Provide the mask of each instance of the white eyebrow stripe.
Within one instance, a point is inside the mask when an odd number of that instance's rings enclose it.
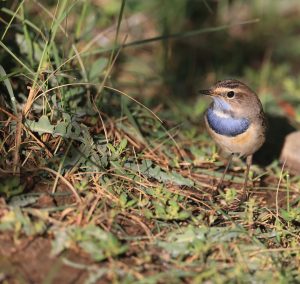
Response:
[[[220,93],[226,93],[230,91],[239,92],[243,92],[243,90],[241,88],[237,87],[237,88],[221,87],[217,87],[215,90],[215,92]]]

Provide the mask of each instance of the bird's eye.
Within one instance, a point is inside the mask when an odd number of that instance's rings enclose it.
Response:
[[[235,95],[234,91],[229,91],[227,94],[228,99],[229,98],[233,98]]]

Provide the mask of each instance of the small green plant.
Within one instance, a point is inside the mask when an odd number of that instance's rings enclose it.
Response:
[[[52,243],[52,255],[57,255],[63,252],[65,249],[70,248],[75,245],[77,245],[81,248],[87,253],[96,261],[102,261],[108,258],[116,256],[123,253],[128,249],[126,245],[122,245],[117,238],[110,233],[106,232],[98,227],[93,225],[89,225],[85,227],[79,227],[73,226],[66,228],[53,228],[53,230],[55,237]]]
[[[2,178],[0,182],[0,194],[3,195],[4,195],[4,197],[8,199],[14,196],[21,194],[24,190],[24,185],[21,183],[20,178],[16,177],[10,177],[8,178]]]

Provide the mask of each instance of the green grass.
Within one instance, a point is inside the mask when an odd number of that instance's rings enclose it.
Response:
[[[65,0],[43,4],[34,1],[7,3],[1,10],[0,72],[1,80],[0,121],[1,125],[0,146],[0,247],[12,247],[15,253],[0,249],[0,279],[4,281],[37,282],[41,279],[46,283],[69,283],[72,273],[63,273],[69,269],[82,273],[79,283],[96,283],[102,281],[117,283],[293,283],[300,282],[299,209],[299,195],[300,177],[291,175],[278,161],[279,157],[274,154],[266,166],[256,165],[252,167],[250,182],[251,199],[237,208],[230,207],[240,193],[245,163],[239,159],[235,160],[230,173],[226,175],[226,191],[213,202],[211,193],[221,175],[224,160],[203,127],[202,116],[209,102],[198,97],[182,95],[194,92],[199,85],[207,85],[227,76],[242,77],[258,91],[268,115],[288,119],[291,125],[298,128],[300,114],[299,77],[295,71],[295,49],[285,55],[283,39],[297,46],[296,32],[298,15],[280,21],[278,38],[272,38],[273,27],[282,11],[279,1],[264,15],[259,8],[259,0],[243,6],[250,16],[232,21],[225,20],[244,2],[239,1],[215,6],[205,1],[199,7],[192,1],[174,1],[174,12],[166,1],[164,9],[160,9],[159,0],[145,5],[137,1],[110,1],[106,4]],[[124,26],[128,18],[140,14],[146,17],[127,38]],[[41,265],[35,250],[30,250],[30,243],[43,241],[48,265]],[[256,46],[256,53],[240,47],[248,44]],[[150,36],[136,39],[134,33]],[[230,62],[227,57],[230,53],[236,53]],[[262,34],[267,34],[265,42],[260,40]],[[40,275],[29,275],[39,269]],[[293,9],[293,2],[284,8]]]

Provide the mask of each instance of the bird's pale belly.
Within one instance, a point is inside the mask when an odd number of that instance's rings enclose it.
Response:
[[[230,153],[237,153],[241,156],[247,156],[252,154],[258,150],[261,147],[265,140],[264,135],[264,131],[261,125],[257,125],[253,124],[243,133],[232,137],[219,134],[212,130],[208,125],[207,119],[205,119],[206,124],[208,130],[210,134],[223,151]]]

